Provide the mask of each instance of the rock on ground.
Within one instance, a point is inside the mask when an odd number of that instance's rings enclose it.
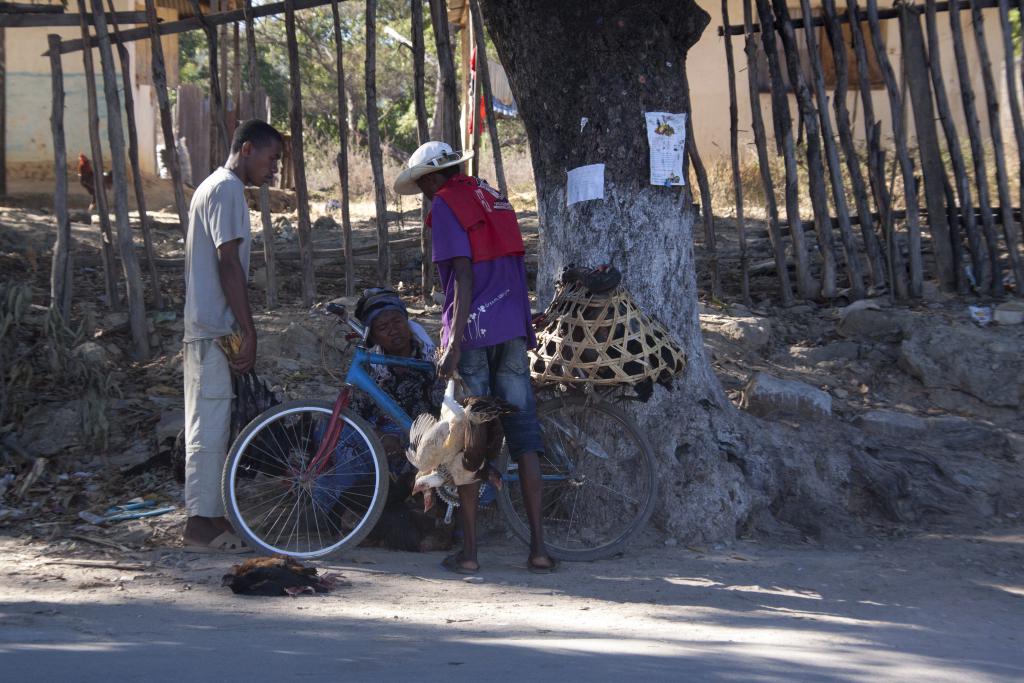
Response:
[[[741,407],[751,413],[762,417],[787,415],[792,417],[813,418],[827,417],[831,414],[832,402],[831,396],[825,392],[800,382],[780,379],[762,372],[756,374],[744,390]]]

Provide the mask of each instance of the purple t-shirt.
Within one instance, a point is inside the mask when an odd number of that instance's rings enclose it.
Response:
[[[496,259],[472,264],[474,286],[469,316],[462,339],[461,348],[470,349],[495,345],[519,337],[526,337],[530,349],[536,345],[529,300],[524,260],[522,256],[506,256]],[[443,325],[441,341],[443,347],[448,345],[454,312],[455,272],[451,260],[457,257],[473,258],[468,235],[443,199],[435,196],[431,206],[433,261],[437,264],[440,280],[445,293],[445,301],[442,319]]]

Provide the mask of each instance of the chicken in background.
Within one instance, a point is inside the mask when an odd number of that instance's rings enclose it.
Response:
[[[90,212],[95,210],[96,204],[95,173],[89,158],[84,153],[80,153],[78,159],[78,165],[77,170],[80,183],[84,189],[88,192],[92,199],[89,209]],[[109,191],[112,187],[112,175],[109,171],[102,174],[102,178],[104,186]]]
[[[487,396],[471,397],[460,403],[454,398],[454,379],[447,386],[439,420],[428,413],[417,417],[410,430],[410,443],[406,457],[417,470],[413,494],[423,492],[425,510],[429,510],[433,503],[433,489],[449,483],[459,487],[473,482],[491,480],[496,486],[500,486],[500,479],[489,464],[488,455],[497,454],[503,435],[499,417],[517,410],[501,398]]]

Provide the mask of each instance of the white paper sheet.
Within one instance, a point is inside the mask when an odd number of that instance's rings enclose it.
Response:
[[[568,171],[567,190],[567,205],[589,200],[604,199],[604,180],[605,164],[601,163],[579,167]]]
[[[683,160],[685,152],[686,130],[686,113],[647,112],[645,115],[650,149],[650,184],[669,187],[686,185],[683,177]]]

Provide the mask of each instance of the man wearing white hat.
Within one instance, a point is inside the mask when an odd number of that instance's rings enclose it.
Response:
[[[541,483],[539,457],[543,447],[530,378],[527,350],[536,346],[523,257],[524,247],[515,212],[508,200],[484,181],[462,174],[461,165],[472,155],[454,151],[447,143],[432,141],[419,146],[393,185],[396,193],[408,195],[423,193],[432,204],[426,222],[433,232],[433,261],[437,266],[445,297],[441,343],[444,350],[438,372],[443,377],[460,376],[470,395],[493,395],[506,400],[519,410],[502,418],[507,445],[518,469],[532,536],[527,568],[534,573],[550,573],[556,566],[544,548],[541,520]],[[478,571],[475,528],[476,506],[480,483],[459,487],[464,537],[463,549],[445,559],[444,566],[454,572],[472,574]]]

